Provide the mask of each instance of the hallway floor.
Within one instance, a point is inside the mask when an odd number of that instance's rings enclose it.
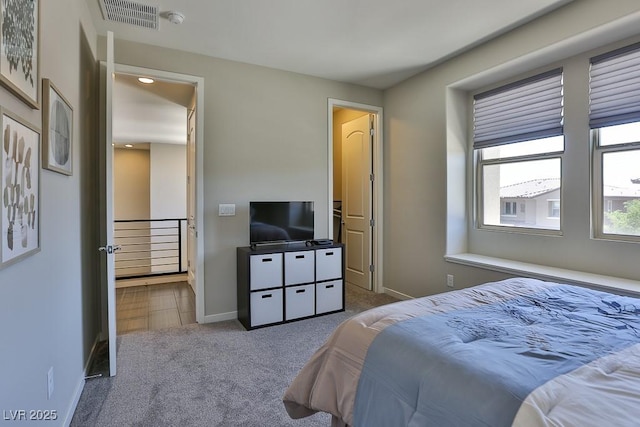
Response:
[[[120,288],[116,289],[116,314],[117,334],[120,335],[135,332],[161,329],[195,323],[195,295],[187,282],[178,282],[174,283],[149,285]]]

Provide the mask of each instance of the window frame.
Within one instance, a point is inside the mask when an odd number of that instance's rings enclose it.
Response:
[[[603,159],[605,154],[612,153],[619,153],[629,151],[640,151],[640,140],[632,142],[604,145],[600,144],[600,128],[595,128],[590,130],[592,158],[591,167],[592,207],[592,238],[609,241],[619,241],[636,243],[640,243],[640,235],[636,235],[613,233],[604,233],[604,227],[605,209],[604,194]]]
[[[483,184],[484,180],[483,172],[484,166],[489,166],[530,161],[549,160],[558,159],[560,162],[560,200],[562,200],[564,191],[563,178],[563,168],[564,154],[566,150],[565,142],[563,151],[558,151],[503,158],[497,158],[482,160],[482,149],[473,149],[475,175],[474,192],[475,196],[474,223],[476,228],[480,230],[515,232],[525,234],[529,234],[559,236],[563,235],[563,203],[560,204],[560,227],[557,229],[517,226],[486,224],[484,222],[484,188]]]

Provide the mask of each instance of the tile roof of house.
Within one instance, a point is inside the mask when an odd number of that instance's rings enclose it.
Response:
[[[640,184],[633,187],[624,187],[608,186],[604,185],[604,197],[621,197],[636,198],[640,198]]]
[[[527,181],[506,186],[500,188],[500,198],[533,198],[543,194],[551,192],[560,188],[560,178],[546,178]],[[603,188],[604,197],[613,197],[640,198],[640,185],[628,187],[621,187],[606,185]]]
[[[539,179],[527,181],[506,186],[500,188],[500,198],[532,198],[556,190],[560,188],[560,178],[545,178],[543,179]]]

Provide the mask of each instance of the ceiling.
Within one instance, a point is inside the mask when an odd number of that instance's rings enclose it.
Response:
[[[99,35],[111,30],[116,38],[188,51],[205,55],[284,70],[381,89],[387,88],[448,58],[565,4],[572,0],[303,0],[136,0],[136,3],[157,7],[162,17],[169,11],[179,11],[185,16],[184,22],[178,25],[161,18],[157,30],[104,20],[98,0],[86,0]]]
[[[387,88],[442,61],[565,4],[572,0],[281,0],[134,0],[140,4],[157,7],[160,17],[158,30],[104,20],[99,0],[87,0],[98,34],[105,35],[110,29],[116,38],[181,50],[381,89]],[[132,143],[147,150],[150,143],[186,144],[186,107],[193,93],[192,86],[158,81],[152,85],[141,85],[133,76],[119,75],[114,84],[114,102],[113,135],[115,144]],[[168,11],[177,11],[185,16],[183,24],[172,24],[165,18]]]
[[[190,104],[195,91],[194,87],[188,84],[182,84],[163,81],[157,81],[152,84],[143,84],[138,81],[136,76],[117,74],[113,85],[113,140],[116,145],[135,144],[136,148],[149,149],[149,143],[186,144],[187,128],[187,108]]]

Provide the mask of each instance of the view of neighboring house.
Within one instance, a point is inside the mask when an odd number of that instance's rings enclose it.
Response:
[[[560,229],[560,178],[546,178],[526,181],[506,186],[500,187],[500,225],[514,225],[522,227]],[[629,187],[622,187],[607,185],[603,186],[603,202],[604,212],[609,213],[617,211],[626,211],[624,203],[633,200],[640,200],[640,180],[631,180]]]
[[[531,180],[501,187],[500,192],[500,225],[515,225],[523,227],[559,229],[560,213],[560,178],[555,178]]]

